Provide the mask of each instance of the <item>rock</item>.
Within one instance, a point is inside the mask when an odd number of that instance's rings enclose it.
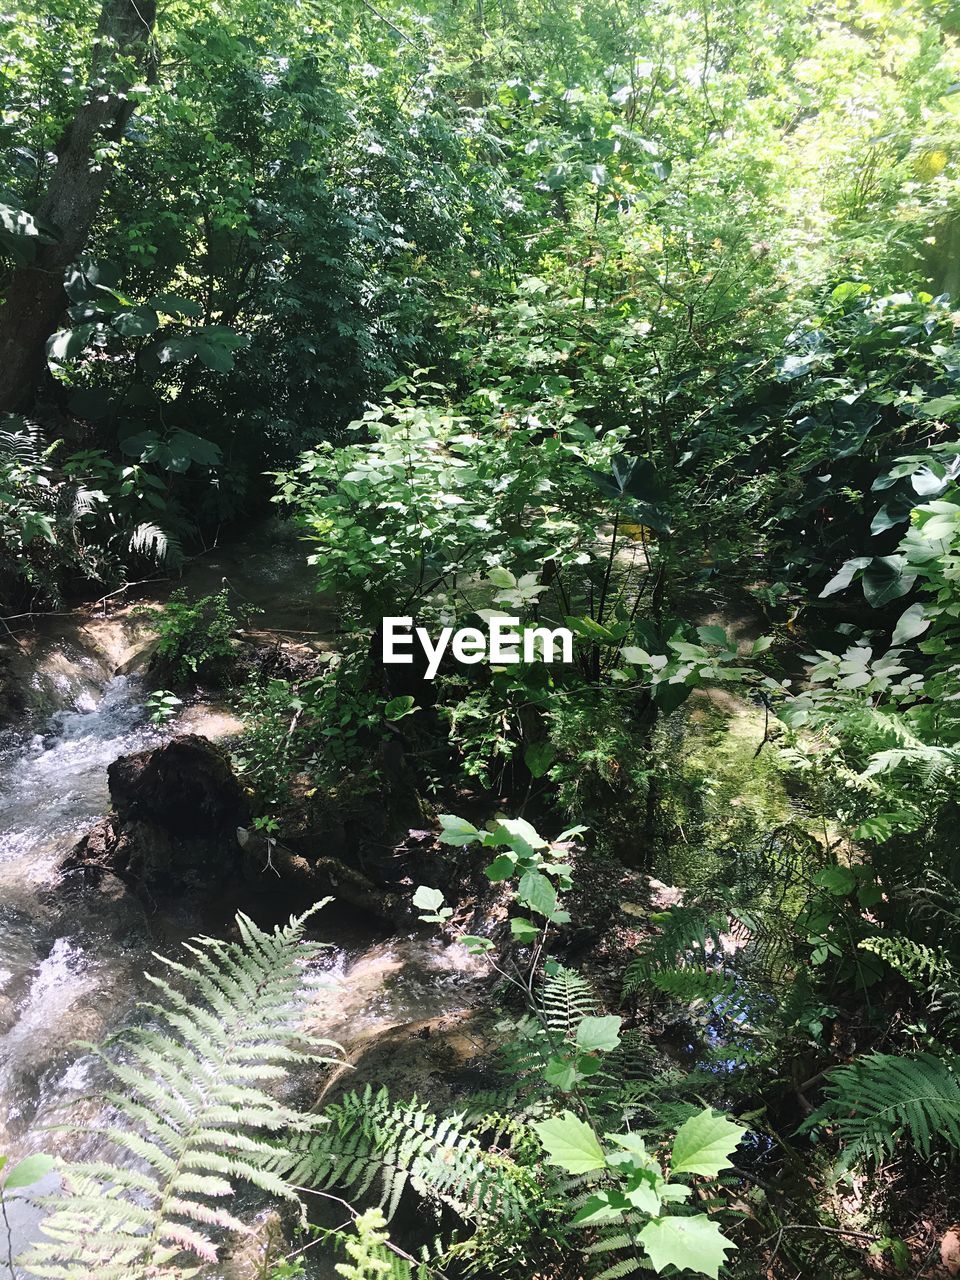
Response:
[[[326,897],[332,897],[394,924],[408,923],[408,909],[398,896],[378,887],[359,871],[331,857],[310,858],[294,852],[278,841],[253,830],[238,828],[237,835],[243,854],[243,868],[246,879],[266,892],[292,892],[303,902],[314,902]]]
[[[237,828],[249,819],[248,801],[226,755],[211,741],[197,735],[183,735],[158,748],[120,758],[108,767],[109,790],[114,810],[121,822],[137,821],[155,825],[174,835],[203,838],[233,836]]]
[[[250,819],[248,802],[226,756],[214,743],[196,735],[183,735],[158,748],[117,759],[107,770],[114,813],[97,823],[60,864],[61,872],[78,874],[88,883],[100,884],[108,874],[149,899],[186,893],[208,895],[237,880],[242,870],[242,857],[235,831]]]
[[[316,1102],[319,1108],[335,1101],[347,1091],[362,1091],[367,1083],[376,1088],[386,1086],[394,1099],[411,1098],[415,1093],[437,1111],[454,1104],[460,1096],[496,1085],[496,1074],[492,1065],[493,1052],[502,1040],[495,1028],[496,1017],[476,1009],[468,1010],[367,1032],[345,1046],[343,1064],[334,1069]]]
[[[261,1212],[250,1226],[248,1235],[231,1238],[222,1254],[218,1270],[224,1280],[260,1280],[271,1272],[272,1267],[278,1265],[291,1246],[292,1224],[286,1223],[278,1210],[272,1209]]]

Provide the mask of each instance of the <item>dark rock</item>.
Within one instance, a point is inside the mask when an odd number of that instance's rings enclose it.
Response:
[[[204,839],[231,835],[249,819],[249,803],[227,757],[212,741],[197,735],[183,735],[159,748],[120,758],[108,767],[108,779],[112,805],[121,822],[136,821],[155,825],[173,835]]]
[[[265,893],[291,893],[306,904],[329,896],[395,925],[409,924],[409,910],[400,897],[375,885],[364,874],[332,857],[307,858],[293,851],[280,842],[254,831],[240,828],[237,833],[243,853],[243,870],[248,883],[255,884]]]
[[[201,736],[185,735],[158,748],[118,759],[107,770],[114,813],[97,823],[61,863],[61,872],[79,874],[85,882],[99,884],[108,876],[115,877],[147,899],[184,894],[209,895],[240,879],[241,853],[235,832],[249,820],[249,805],[223,751]]]

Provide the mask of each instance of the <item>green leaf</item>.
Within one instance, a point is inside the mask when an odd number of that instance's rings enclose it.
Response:
[[[220,448],[214,442],[183,429],[176,429],[171,434],[166,446],[169,458],[166,464],[168,469],[180,472],[186,471],[192,463],[210,466],[218,465],[222,457]]]
[[[639,1239],[649,1255],[654,1267],[659,1273],[670,1264],[681,1270],[686,1268],[717,1280],[720,1267],[725,1263],[727,1251],[735,1249],[735,1245],[723,1235],[718,1225],[705,1214],[688,1217],[669,1216],[655,1219],[648,1223],[639,1234]]]
[[[182,299],[170,293],[164,293],[148,300],[148,305],[156,311],[173,318],[200,318],[203,314],[203,306],[191,299]]]
[[[713,1177],[730,1164],[729,1157],[748,1130],[734,1123],[721,1114],[708,1108],[685,1121],[675,1136],[671,1157],[671,1170],[673,1174],[687,1173]]]
[[[80,325],[74,328],[57,332],[47,342],[47,355],[49,364],[55,368],[67,361],[75,358],[83,351],[95,329],[95,324],[90,323]]]
[[[134,338],[146,336],[156,331],[159,324],[156,312],[146,309],[139,309],[131,311],[122,312],[114,317],[111,322],[113,328],[122,336],[126,338]]]
[[[526,748],[524,755],[524,761],[533,779],[539,779],[547,774],[555,758],[555,749],[549,741],[545,741],[531,744]]]
[[[515,857],[508,854],[500,854],[485,868],[485,873],[490,883],[499,883],[512,876],[516,868]]]
[[[421,885],[417,889],[413,897],[413,905],[422,911],[435,912],[444,904],[444,894],[440,890]]]
[[[517,891],[518,900],[532,910],[548,918],[553,917],[557,910],[558,903],[556,890],[547,877],[536,871],[527,871],[521,877]]]
[[[916,580],[916,572],[908,567],[907,558],[901,554],[882,557],[874,557],[863,571],[862,580],[864,595],[873,608],[878,608],[910,592]]]
[[[620,1041],[619,1031],[622,1024],[622,1018],[609,1015],[600,1017],[588,1016],[583,1018],[577,1027],[576,1042],[580,1049],[587,1051],[609,1052],[616,1048]]]
[[[8,1191],[33,1185],[39,1181],[54,1168],[55,1162],[53,1157],[43,1154],[39,1154],[24,1158],[11,1169],[3,1184],[3,1190]]]
[[[465,846],[479,839],[481,833],[473,824],[462,818],[449,814],[440,815],[441,830],[439,838],[442,843],[454,846]]]
[[[418,710],[413,695],[403,695],[394,698],[387,702],[384,708],[384,717],[391,722],[395,722]]]
[[[592,1129],[570,1111],[564,1111],[559,1116],[531,1125],[547,1152],[547,1163],[555,1165],[573,1174],[585,1173],[604,1168],[606,1163],[605,1155]]]
[[[558,1058],[549,1058],[544,1071],[544,1079],[548,1084],[565,1092],[569,1092],[577,1081],[578,1075],[575,1065],[569,1060]]]
[[[856,557],[846,561],[838,572],[826,585],[820,593],[821,599],[844,589],[849,586],[857,572],[864,569],[871,561],[871,557]]]
[[[532,922],[524,918],[515,918],[510,921],[512,935],[523,945],[529,945],[535,942],[540,932],[539,928]]]
[[[523,858],[535,856],[538,851],[548,847],[548,842],[542,838],[531,824],[523,819],[497,819],[493,833],[498,844],[506,845]]]
[[[479,955],[484,954],[494,949],[494,944],[490,939],[474,935],[464,935],[459,939],[462,944],[468,951],[472,955]]]
[[[835,865],[826,867],[814,877],[815,883],[829,892],[832,896],[841,897],[849,895],[856,886],[856,876],[847,868]]]
[[[626,1198],[616,1191],[603,1191],[590,1195],[572,1220],[572,1225],[579,1226],[593,1225],[619,1220],[630,1205]]]
[[[908,608],[901,616],[897,623],[892,636],[892,644],[896,646],[907,642],[915,638],[928,629],[932,621],[925,616],[923,604],[917,603]]]
[[[918,406],[918,412],[925,417],[944,418],[953,416],[960,408],[960,396],[954,395],[945,395],[926,401]]]

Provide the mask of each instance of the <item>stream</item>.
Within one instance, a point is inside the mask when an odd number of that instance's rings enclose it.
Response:
[[[193,705],[161,732],[148,723],[144,710],[145,686],[137,675],[107,674],[123,644],[94,651],[54,633],[38,647],[37,665],[58,673],[53,687],[61,705],[0,732],[0,1150],[11,1162],[34,1151],[77,1155],[77,1138],[44,1127],[94,1114],[97,1104],[84,1098],[95,1082],[95,1058],[76,1041],[98,1041],[128,1021],[148,989],[142,973],[155,965],[151,952],[175,952],[178,943],[197,932],[226,935],[236,908],[247,910],[261,925],[275,923],[241,898],[204,917],[182,908],[148,914],[138,905],[82,891],[65,894],[56,888],[58,860],[109,807],[106,767],[119,756],[154,746],[176,732],[192,732],[223,739],[238,725],[222,707]],[[331,945],[326,957],[330,980],[321,1010],[310,1019],[315,1032],[348,1043],[398,1025],[465,1009],[475,1003],[480,973],[463,949],[418,936],[384,937],[373,924],[332,904],[318,916],[312,934]],[[11,1198],[8,1205],[14,1257],[36,1233],[41,1212],[24,1198]],[[24,1273],[0,1260],[0,1280],[18,1280]],[[248,567],[263,596],[263,573],[254,563]],[[81,1149],[87,1158],[97,1148],[88,1136]],[[278,572],[272,585],[281,590],[290,579]],[[288,557],[303,582],[300,557]],[[285,614],[290,615],[290,594],[282,594]],[[38,1189],[56,1186],[55,1174]]]

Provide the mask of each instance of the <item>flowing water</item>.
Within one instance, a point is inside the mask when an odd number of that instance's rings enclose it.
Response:
[[[236,905],[257,914],[247,903],[224,904],[219,916],[198,917],[187,912],[149,914],[127,897],[112,899],[98,892],[64,891],[57,887],[57,860],[109,807],[106,766],[121,755],[151,747],[178,729],[215,735],[234,724],[221,713],[195,707],[162,734],[147,722],[143,707],[144,689],[138,678],[116,674],[96,692],[97,664],[71,650],[70,644],[55,644],[54,668],[63,675],[59,690],[65,704],[37,724],[0,733],[0,1153],[14,1159],[38,1150],[74,1154],[77,1140],[50,1132],[45,1126],[90,1115],[96,1103],[83,1100],[95,1076],[95,1059],[75,1042],[99,1040],[130,1018],[147,985],[142,976],[154,951],[175,952],[178,942],[197,932],[226,933]],[[317,934],[332,944],[328,957],[330,983],[316,1031],[345,1041],[372,1031],[469,1007],[476,997],[477,968],[461,949],[418,938],[386,938],[332,904],[318,917]],[[8,1203],[15,1254],[36,1231],[40,1212],[21,1198]],[[0,1280],[11,1280],[10,1266],[0,1260]]]

